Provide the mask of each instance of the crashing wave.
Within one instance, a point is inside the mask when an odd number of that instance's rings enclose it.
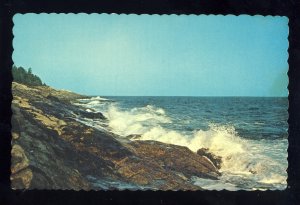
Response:
[[[212,185],[209,181],[207,186],[198,180],[195,184],[200,183],[202,187],[210,188],[211,187],[216,188],[217,187],[234,189],[232,184],[242,183],[246,180],[250,180],[249,184],[254,182],[264,184],[279,184],[279,187],[286,185],[286,173],[285,169],[286,165],[281,164],[263,152],[268,142],[256,140],[245,139],[240,137],[234,126],[210,123],[208,130],[196,129],[188,134],[182,132],[170,129],[167,125],[172,123],[172,120],[164,109],[149,105],[125,110],[121,110],[116,104],[111,104],[106,109],[100,110],[108,120],[106,130],[108,126],[110,130],[122,137],[134,136],[130,140],[152,140],[170,144],[188,147],[191,151],[196,152],[202,148],[208,148],[210,152],[217,156],[223,157],[220,170],[223,174],[220,180],[221,185]],[[90,108],[99,108],[99,103],[95,103],[95,98],[91,98],[84,106]],[[234,182],[229,182],[232,180],[237,180]]]

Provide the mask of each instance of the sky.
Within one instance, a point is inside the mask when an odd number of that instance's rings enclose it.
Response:
[[[14,23],[13,33],[14,37],[13,44],[14,48],[13,57],[14,65],[32,69],[33,73],[39,76],[46,84],[55,88],[68,90],[87,95],[118,96],[288,96],[288,79],[287,75],[288,67],[288,17],[259,16],[185,15],[128,15],[106,14],[16,14],[13,19]]]

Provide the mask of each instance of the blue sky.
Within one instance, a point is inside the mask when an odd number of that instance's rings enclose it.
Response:
[[[72,14],[16,14],[14,18],[13,60],[16,66],[29,67],[47,84],[55,88],[68,90],[89,95],[125,95],[138,96],[142,95],[161,96],[287,96],[288,46],[288,18],[284,17],[260,16],[243,16],[186,15],[146,15]]]

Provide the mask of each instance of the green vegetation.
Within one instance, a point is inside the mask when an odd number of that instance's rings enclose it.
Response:
[[[30,68],[27,70],[26,70],[22,67],[17,67],[14,65],[13,64],[12,71],[13,77],[15,82],[21,83],[27,85],[33,86],[37,86],[46,85],[45,83],[42,83],[41,79],[37,76],[32,73],[32,69]]]

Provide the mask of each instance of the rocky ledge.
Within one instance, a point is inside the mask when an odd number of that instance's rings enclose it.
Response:
[[[208,154],[207,149],[195,153],[184,147],[152,141],[140,141],[121,138],[115,134],[90,127],[76,120],[76,116],[82,116],[106,120],[100,112],[93,116],[70,102],[77,99],[87,97],[67,91],[56,90],[47,86],[39,86],[31,87],[13,82],[13,94],[14,98],[12,104],[13,115],[12,120],[12,152],[11,180],[13,189],[72,189],[76,190],[105,189],[144,189],[167,190],[196,190],[201,188],[192,183],[191,178],[195,176],[204,178],[217,179],[220,174],[218,170],[220,160],[215,163],[215,157]]]

